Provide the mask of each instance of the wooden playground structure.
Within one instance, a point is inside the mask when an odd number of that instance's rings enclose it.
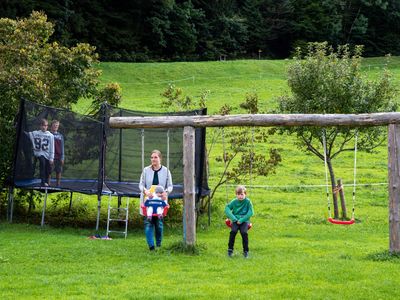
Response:
[[[399,207],[400,199],[400,113],[396,112],[386,113],[354,114],[264,114],[218,115],[188,116],[132,117],[111,117],[109,123],[112,128],[170,128],[183,127],[183,143],[184,193],[183,191],[186,230],[184,240],[187,245],[192,245],[196,244],[195,179],[195,127],[252,126],[274,127],[279,126],[315,126],[319,127],[334,126],[360,127],[371,126],[388,126],[388,182],[389,204],[389,252],[394,253],[400,253]]]

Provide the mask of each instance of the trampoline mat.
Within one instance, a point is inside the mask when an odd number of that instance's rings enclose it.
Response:
[[[23,180],[15,180],[15,187],[20,188],[37,190],[43,192],[47,191],[48,192],[61,192],[65,191],[72,192],[78,192],[86,194],[98,194],[98,180],[88,179],[89,180],[75,179],[65,179],[61,180],[61,183],[59,187],[56,186],[56,180],[51,180],[49,187],[45,187],[41,186],[41,179],[25,179]],[[106,194],[111,192],[103,188],[103,193]]]

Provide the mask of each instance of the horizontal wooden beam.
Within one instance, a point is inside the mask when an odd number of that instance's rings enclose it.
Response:
[[[367,126],[379,126],[391,124],[400,124],[400,112],[385,112],[383,113],[357,114],[260,114],[222,115],[181,116],[122,117],[110,117],[109,123],[112,128],[169,128],[189,126],[196,127],[213,127],[236,126],[262,126],[266,127],[277,126],[348,126],[352,127]]]

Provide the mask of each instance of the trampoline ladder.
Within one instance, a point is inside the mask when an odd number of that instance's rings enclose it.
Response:
[[[111,197],[112,199],[111,195],[108,202],[108,208],[107,227],[107,231],[106,235],[109,236],[109,233],[115,233],[124,234],[125,239],[127,236],[128,219],[129,215],[129,198],[126,199],[126,207],[112,207],[111,204]],[[124,231],[118,230],[110,230],[110,223],[125,223],[125,227],[124,225],[125,230]],[[114,215],[113,212],[117,212],[116,213],[118,217],[117,218],[113,218],[110,216]],[[125,216],[120,217],[122,213]]]

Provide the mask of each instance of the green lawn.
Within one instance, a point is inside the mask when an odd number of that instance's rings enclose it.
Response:
[[[283,298],[310,299],[393,299],[400,289],[400,259],[387,256],[388,242],[387,202],[385,187],[372,187],[362,190],[357,208],[357,224],[350,226],[335,226],[326,222],[326,210],[320,192],[290,192],[253,190],[252,194],[256,213],[253,219],[254,227],[250,231],[250,258],[246,260],[241,255],[241,237],[237,237],[235,257],[231,258],[226,257],[227,240],[229,231],[225,226],[221,215],[214,214],[211,227],[204,226],[206,220],[202,218],[197,234],[200,254],[195,256],[177,253],[167,249],[172,245],[182,240],[182,229],[166,227],[163,248],[155,253],[148,252],[142,229],[130,230],[127,240],[116,237],[112,241],[87,239],[93,231],[86,229],[58,229],[47,226],[43,231],[39,226],[19,224],[0,224],[1,239],[0,244],[0,288],[2,299],[67,298],[81,299],[92,298],[110,299],[165,298],[170,299],[205,298],[227,299],[232,298],[244,299],[259,298],[279,299]]]
[[[26,225],[27,222],[38,224],[38,217],[20,224],[0,223],[0,299],[72,298],[131,299],[145,298],[170,299],[205,298],[226,299],[234,298],[243,299],[394,299],[400,290],[400,258],[388,255],[389,239],[388,234],[387,151],[386,143],[373,154],[357,153],[357,179],[358,185],[355,204],[357,224],[350,226],[331,225],[327,221],[327,201],[324,187],[325,179],[323,162],[296,149],[292,138],[287,136],[271,136],[268,144],[255,146],[257,151],[264,152],[274,146],[280,150],[283,160],[276,172],[267,178],[252,178],[253,187],[249,188],[249,196],[253,201],[256,214],[252,220],[254,227],[250,232],[250,258],[246,260],[241,255],[241,236],[237,237],[235,257],[228,259],[226,252],[229,231],[224,224],[223,207],[234,195],[234,184],[229,184],[218,191],[213,202],[211,226],[207,226],[206,215],[200,219],[197,234],[200,255],[191,256],[168,249],[183,238],[182,225],[167,219],[163,248],[155,253],[150,253],[147,249],[141,222],[132,222],[127,240],[116,236],[111,241],[86,239],[95,231],[96,197],[79,196],[72,207],[79,209],[86,207],[89,221],[86,229],[55,228],[58,210],[49,202],[48,209],[49,225],[42,229],[36,225]],[[204,90],[211,91],[208,101],[209,113],[215,113],[222,104],[229,103],[237,108],[247,93],[256,91],[260,97],[260,107],[265,111],[275,105],[275,97],[287,91],[285,69],[289,61],[248,60],[219,62],[130,64],[126,63],[101,63],[100,67],[103,71],[102,82],[119,81],[123,89],[123,100],[121,106],[128,109],[158,111],[161,99],[160,94],[170,81],[183,89],[185,94],[196,97]],[[336,176],[349,185],[353,182],[353,153],[346,153],[335,161]],[[222,154],[222,144],[220,136],[210,155],[210,186],[214,186],[223,166],[214,159]],[[376,76],[384,64],[384,58],[365,59],[363,70],[371,79]],[[394,57],[389,67],[393,73],[395,82],[400,83],[400,58]],[[82,101],[73,108],[84,113],[90,102]],[[214,135],[218,136],[218,129],[207,129],[208,147]],[[102,208],[101,229],[105,231],[106,206],[104,201]],[[349,211],[352,205],[351,197],[352,187],[345,187]],[[40,216],[40,203],[35,211]],[[130,207],[137,209],[137,200]]]

